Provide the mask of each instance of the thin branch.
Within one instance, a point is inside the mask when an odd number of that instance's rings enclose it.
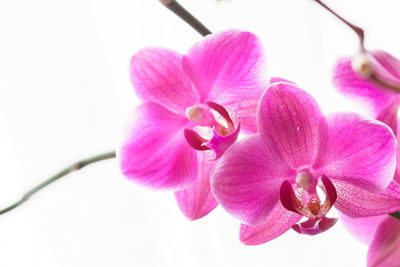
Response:
[[[344,23],[356,33],[359,39],[360,43],[360,50],[363,52],[365,52],[364,40],[364,30],[361,28],[353,24],[344,18],[334,11],[324,3],[322,1],[318,0],[314,0],[314,1],[332,14]]]
[[[176,1],[174,0],[160,0],[160,2],[175,14],[183,20],[199,33],[203,36],[205,36],[212,33],[211,32],[211,31],[206,28],[203,24],[184,8]]]
[[[366,68],[367,72],[365,73],[360,73],[364,78],[369,80],[381,87],[385,89],[399,93],[400,91],[400,84],[392,84],[385,81],[385,79],[381,78],[378,73],[375,72],[372,65],[369,61],[365,61],[363,66],[355,70],[358,72]],[[359,46],[360,54],[366,58],[368,58],[366,49],[364,43],[364,30],[360,27],[355,25],[344,18],[334,11],[324,3],[320,0],[312,0],[332,14],[344,23],[351,29],[356,33],[359,39]]]
[[[399,220],[400,220],[400,211],[396,211],[398,212],[390,213],[389,215]]]
[[[113,151],[107,153],[96,155],[92,157],[85,159],[79,161],[62,170],[53,176],[36,186],[29,191],[24,194],[21,199],[8,207],[0,211],[0,215],[8,212],[16,208],[31,198],[35,194],[47,186],[74,171],[77,171],[91,164],[108,159],[115,158],[116,156],[115,152]]]

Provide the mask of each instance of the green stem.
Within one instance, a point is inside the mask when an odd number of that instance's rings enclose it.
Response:
[[[85,159],[79,161],[62,170],[56,174],[33,188],[29,191],[24,194],[21,199],[8,207],[0,211],[0,215],[8,212],[16,208],[31,198],[35,194],[42,189],[63,177],[74,171],[77,171],[91,164],[108,159],[115,158],[116,156],[115,152],[113,151],[107,153],[96,155],[92,157]]]
[[[175,14],[183,20],[199,33],[203,36],[205,36],[212,33],[211,32],[211,31],[206,28],[203,24],[184,8],[176,1],[174,0],[160,0],[160,2]]]
[[[399,220],[400,220],[400,211],[395,212],[389,214],[389,215]]]

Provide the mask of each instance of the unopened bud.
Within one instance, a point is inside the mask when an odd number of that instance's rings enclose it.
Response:
[[[367,55],[363,53],[359,53],[352,58],[352,62],[351,63],[353,71],[354,71],[360,75],[361,77],[366,79],[372,77],[372,76],[374,72],[373,67]]]

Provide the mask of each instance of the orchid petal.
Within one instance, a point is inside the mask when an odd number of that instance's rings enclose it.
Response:
[[[268,82],[268,78],[266,74],[266,65],[262,47],[258,38],[252,33],[234,30],[230,30],[208,36],[191,48],[187,54],[182,60],[183,69],[187,75],[191,80],[201,95],[201,100],[207,100],[215,102],[225,107],[231,115],[236,125],[239,121],[245,131],[257,132],[255,117],[258,101],[263,91],[267,86]]]
[[[295,169],[299,169],[313,164],[317,153],[318,145],[318,122],[322,115],[317,103],[310,95],[293,84],[287,83],[274,83],[265,92],[260,101],[260,106],[258,112],[258,124],[260,132],[271,135],[284,159]]]
[[[146,48],[141,50],[132,57],[130,69],[131,79],[134,88],[137,94],[142,100],[156,102],[165,106],[176,112],[183,114],[186,108],[197,103],[199,99],[199,95],[195,88],[191,85],[190,81],[183,72],[181,65],[181,61],[182,55],[171,50],[159,48]]]
[[[400,99],[395,98],[395,100],[389,103],[386,107],[382,109],[380,113],[377,117],[377,120],[381,121],[390,127],[395,135],[397,134],[398,130],[398,112],[400,103]]]
[[[391,213],[400,210],[400,185],[393,181],[389,185],[384,191],[377,193],[372,193],[362,188],[343,181],[335,180],[333,182],[336,188],[338,197],[334,206],[340,211],[346,215],[352,217],[357,217],[374,216]]]
[[[340,220],[343,224],[350,232],[354,236],[359,240],[364,243],[368,245],[371,243],[374,236],[376,230],[379,225],[384,219],[388,217],[388,215],[373,216],[367,217],[359,217],[355,218],[349,217],[343,214],[344,213],[339,213]]]
[[[400,102],[400,98],[396,98],[396,99],[386,106],[380,113],[377,118],[377,120],[381,121],[390,127],[395,135],[398,143],[398,145],[400,141],[399,139],[400,137],[399,124],[399,120],[398,113]],[[400,146],[399,144],[396,148],[396,158],[398,159],[396,165],[396,169],[398,174],[400,171]],[[400,182],[399,175],[395,175],[395,181],[397,178],[397,182]]]
[[[399,266],[400,258],[400,221],[387,215],[387,218],[380,224],[375,233],[374,239],[372,241],[368,252],[367,261],[367,267],[395,267]]]
[[[190,187],[180,191],[176,191],[174,194],[180,208],[183,213],[187,218],[191,220],[195,220],[199,219],[203,217],[213,210],[218,204],[214,198],[211,192],[210,183],[210,174],[216,162],[212,160],[212,153],[198,152],[197,155],[199,163],[198,164],[198,176],[196,182]]]
[[[389,184],[393,177],[396,161],[395,157],[396,141],[390,128],[381,122],[374,120],[367,120],[354,113],[338,113],[331,114],[320,120],[320,145],[317,160],[314,167],[319,173],[324,174],[331,179],[338,179],[358,186],[366,190],[373,192],[377,192],[381,191]]]
[[[228,211],[229,213],[243,222],[250,225],[259,224],[266,220],[269,213],[273,210],[279,199],[279,190],[283,181],[289,179],[294,180],[295,174],[283,160],[279,154],[273,141],[269,136],[261,134],[257,134],[239,141],[231,146],[218,161],[213,173],[211,181],[212,190],[215,197],[222,207]]]
[[[363,78],[352,69],[352,60],[350,57],[346,57],[339,60],[336,65],[334,71],[333,83],[338,90],[347,95],[354,98],[355,97],[367,103],[372,109],[374,116],[378,115],[384,107],[385,107],[397,97],[397,94],[385,88],[380,86],[372,81]],[[370,62],[372,65],[375,72],[382,78],[393,84],[400,84],[400,61],[386,52],[377,50],[369,52],[370,58]]]
[[[291,81],[284,78],[278,77],[271,77],[269,82],[269,86],[270,85],[274,83],[283,82],[290,83],[295,85],[295,83]]]
[[[387,82],[396,84],[400,84],[400,60],[396,58],[389,53],[385,51],[381,50],[373,50],[368,52],[371,56],[372,62],[374,68],[374,72],[378,73],[379,77],[385,79]]]
[[[197,173],[197,163],[196,152],[187,143],[183,134],[183,129],[187,122],[185,118],[170,111],[157,103],[147,102],[133,110],[126,123],[125,135],[121,146],[118,152],[119,163],[122,173],[128,178],[140,184],[155,189],[181,189],[186,187],[195,181]]]
[[[245,225],[247,224],[241,224],[240,231],[240,239],[244,244],[249,245],[256,245],[265,243],[281,235],[287,231],[296,223],[303,217],[296,213],[291,212],[284,208],[280,202],[278,202],[265,221],[259,225],[255,226]]]

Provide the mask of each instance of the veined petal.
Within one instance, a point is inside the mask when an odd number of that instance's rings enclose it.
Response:
[[[374,239],[372,241],[368,252],[367,261],[367,267],[395,267],[399,266],[400,258],[400,221],[387,215],[387,218],[380,224],[375,233]]]
[[[255,116],[259,99],[263,91],[267,87],[268,79],[266,72],[266,61],[260,41],[254,34],[247,32],[235,30],[230,30],[207,36],[203,40],[192,47],[182,61],[183,69],[200,93],[202,100],[207,100],[215,102],[225,107],[228,111],[236,124],[241,123],[243,130],[253,132],[257,131]]]
[[[240,231],[240,239],[244,244],[249,245],[257,245],[265,243],[281,235],[287,231],[303,217],[296,213],[294,213],[284,208],[280,202],[278,202],[265,221],[259,225],[255,226],[241,224]]]
[[[132,57],[130,68],[131,80],[134,88],[137,94],[142,100],[156,102],[163,105],[176,112],[184,114],[186,108],[193,105],[199,101],[199,95],[196,89],[192,86],[190,81],[183,72],[181,64],[182,55],[174,51],[161,48],[146,48],[141,50]]]
[[[197,179],[193,185],[185,189],[174,193],[176,199],[181,210],[186,217],[191,220],[195,220],[199,219],[203,217],[213,210],[218,204],[214,198],[211,192],[210,183],[210,173],[216,162],[212,153],[202,152],[197,152],[198,162],[198,175]]]
[[[269,82],[269,86],[270,85],[274,83],[280,82],[284,82],[288,83],[295,84],[295,83],[288,80],[284,78],[278,77],[271,77]]]
[[[381,111],[386,106],[397,97],[396,93],[381,87],[375,83],[369,80],[363,78],[352,69],[352,57],[347,57],[339,60],[334,68],[333,83],[338,90],[344,94],[354,98],[358,98],[372,107],[373,116],[377,116]],[[371,63],[373,65],[374,71],[378,73],[380,77],[387,79],[391,83],[400,83],[400,69],[398,60],[387,53],[383,51],[370,51]]]
[[[378,73],[380,77],[386,80],[390,83],[400,84],[400,60],[396,58],[387,52],[382,50],[373,50],[368,52],[372,56],[372,60],[374,65],[374,71]]]
[[[298,169],[313,164],[317,153],[318,145],[318,122],[322,115],[317,103],[309,94],[299,88],[295,84],[289,83],[273,83],[265,92],[261,99],[258,114],[258,124],[259,132],[270,135],[275,142],[282,156],[293,168]]]
[[[283,181],[288,179],[294,181],[295,174],[283,160],[279,154],[273,141],[269,136],[261,134],[256,134],[233,144],[223,155],[218,161],[212,175],[211,185],[213,194],[217,200],[229,213],[245,223],[252,225],[264,222],[279,200],[279,193],[280,187]]]
[[[388,104],[380,113],[377,118],[377,120],[381,121],[390,127],[396,137],[398,144],[399,144],[400,133],[399,128],[399,118],[398,113],[400,102],[400,98],[396,98],[396,99]],[[397,178],[397,182],[400,182],[398,173],[400,172],[400,145],[399,145],[398,145],[396,149],[396,156],[397,160],[396,165],[397,175],[395,175],[395,181]]]
[[[337,179],[360,187],[371,192],[379,192],[386,188],[392,179],[394,174],[396,161],[395,156],[396,144],[396,140],[390,128],[384,124],[378,121],[365,119],[354,113],[334,113],[320,120],[319,127],[320,142],[318,156],[314,167],[321,175],[324,174],[331,179]]]
[[[118,151],[119,162],[122,173],[128,178],[142,185],[155,189],[181,189],[186,187],[193,183],[197,176],[197,161],[196,152],[187,143],[184,137],[183,129],[187,122],[186,118],[178,115],[170,111],[157,103],[147,102],[134,109],[126,121],[125,134],[121,145]]]
[[[385,190],[379,193],[373,193],[354,185],[338,180],[333,181],[336,188],[337,194],[337,200],[334,206],[340,211],[346,215],[352,217],[359,217],[374,216],[386,214],[400,210],[400,186],[395,182],[393,180]]]
[[[343,214],[344,213],[339,213],[340,220],[343,224],[350,232],[353,235],[359,240],[364,243],[368,245],[372,242],[375,232],[379,225],[384,219],[388,217],[388,215],[373,216],[367,217],[359,217],[355,218],[349,217]]]

